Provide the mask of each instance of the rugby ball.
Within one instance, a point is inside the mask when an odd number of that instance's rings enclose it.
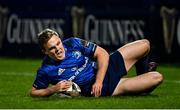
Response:
[[[60,97],[73,97],[80,96],[81,90],[80,88],[76,83],[72,82],[72,86],[69,88],[67,89],[69,90],[64,91],[60,91],[59,94]]]

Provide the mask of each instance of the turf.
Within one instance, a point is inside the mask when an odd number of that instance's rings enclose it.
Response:
[[[41,60],[37,59],[24,59],[4,58],[0,58],[0,109],[7,109],[5,108],[12,109],[34,109],[32,108],[41,109],[58,109],[62,108],[67,109],[74,108],[85,109],[83,108],[90,109],[94,108],[98,109],[105,108],[103,109],[123,108],[127,108],[125,109],[131,108],[142,109],[140,108],[147,109],[152,108],[160,109],[165,108],[167,109],[180,108],[180,65],[168,64],[170,65],[161,64],[157,70],[162,73],[164,77],[164,82],[156,89],[150,95],[142,96],[129,96],[107,97],[102,97],[98,98],[90,97],[60,98],[57,94],[50,97],[42,98],[33,98],[28,95],[35,77],[37,68],[41,65]],[[135,71],[133,68],[129,73],[130,75],[134,75]]]

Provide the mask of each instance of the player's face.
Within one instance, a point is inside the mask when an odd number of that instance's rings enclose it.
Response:
[[[61,40],[58,36],[54,35],[49,39],[49,40],[45,46],[44,44],[45,50],[45,54],[46,54],[51,58],[57,61],[59,60],[63,60],[65,57],[65,51]]]

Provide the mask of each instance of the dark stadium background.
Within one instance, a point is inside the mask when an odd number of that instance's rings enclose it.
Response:
[[[180,69],[180,19],[179,15],[180,7],[180,0],[0,0],[0,109],[180,109],[180,75],[179,73]],[[57,31],[63,40],[73,36],[79,37],[96,43],[104,47],[110,52],[115,50],[124,44],[139,39],[147,38],[151,43],[151,59],[156,60],[159,64],[157,71],[163,75],[164,79],[163,83],[155,90],[151,94],[140,96],[128,96],[106,97],[95,98],[93,97],[85,97],[63,98],[55,94],[50,97],[42,98],[38,97],[36,98],[30,97],[29,93],[32,87],[32,84],[36,76],[37,69],[41,64],[43,55],[37,43],[37,33],[46,28],[51,28]],[[136,71],[134,67],[128,72],[128,76],[135,76]]]
[[[70,37],[75,36],[94,42],[104,47],[110,52],[116,49],[124,44],[138,39],[146,38],[151,41],[152,48],[151,55],[152,59],[161,62],[172,63],[170,62],[178,63],[180,60],[180,34],[179,36],[180,28],[179,10],[180,0],[35,0],[0,0],[0,56],[4,57],[33,58],[38,58],[43,56],[38,46],[36,37],[37,33],[46,28],[51,28],[57,31],[62,37],[62,39],[66,39]],[[172,41],[171,43],[169,39],[170,44],[168,48],[169,49],[165,48],[165,44],[164,39],[165,33],[169,37],[173,37]],[[166,20],[167,28],[166,32],[163,30],[163,20]],[[161,12],[162,7],[166,8],[165,17],[163,18]],[[176,10],[173,12],[172,10]]]

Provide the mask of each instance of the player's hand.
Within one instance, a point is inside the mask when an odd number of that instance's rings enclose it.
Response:
[[[72,81],[64,80],[60,81],[56,84],[56,85],[58,89],[58,93],[60,91],[65,91],[72,85]]]
[[[99,97],[101,94],[102,87],[102,83],[96,82],[95,82],[92,87],[92,88],[91,95],[92,93],[95,97]]]

